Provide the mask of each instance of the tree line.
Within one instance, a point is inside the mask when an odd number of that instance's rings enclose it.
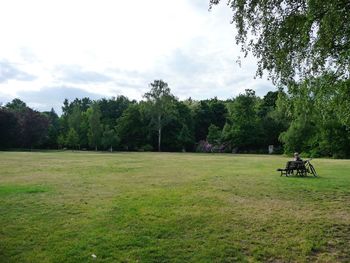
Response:
[[[270,91],[262,98],[258,97],[252,89],[229,100],[220,100],[216,98],[205,100],[179,100],[172,93],[167,83],[161,80],[156,80],[150,84],[150,91],[144,94],[144,99],[138,102],[121,96],[93,101],[88,98],[78,99],[73,101],[63,100],[62,115],[58,116],[53,109],[47,112],[39,112],[32,109],[19,99],[15,99],[0,108],[0,145],[1,149],[24,148],[93,150],[154,151],[182,151],[256,153],[266,153],[269,145],[273,145],[276,153],[299,151],[311,156],[327,156],[344,158],[350,156],[350,137],[348,116],[342,116],[342,110],[334,110],[343,104],[348,105],[346,100],[340,101],[339,93],[343,85],[336,90],[327,88],[327,81],[330,76],[312,80],[318,82],[323,82],[325,87],[322,91],[313,89],[314,85],[304,82],[297,84],[286,92],[281,89],[277,91]]]

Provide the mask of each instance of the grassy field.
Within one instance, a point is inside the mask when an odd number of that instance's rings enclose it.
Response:
[[[0,152],[0,262],[200,262],[254,262],[258,261],[289,262],[350,262],[350,160],[339,160],[317,159],[312,162],[320,174],[319,178],[280,177],[275,169],[284,166],[287,159],[280,156],[148,153],[86,153],[72,152],[22,153]]]

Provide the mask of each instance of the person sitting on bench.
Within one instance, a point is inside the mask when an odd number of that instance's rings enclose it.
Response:
[[[294,153],[294,157],[293,161],[303,161],[300,157],[298,152],[296,152]]]

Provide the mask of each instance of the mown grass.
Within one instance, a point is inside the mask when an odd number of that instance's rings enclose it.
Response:
[[[312,162],[320,174],[319,178],[280,177],[275,170],[285,165],[287,158],[278,156],[160,153],[86,153],[76,152],[16,153],[2,152],[0,156],[0,262],[200,262],[311,262],[350,262],[350,161],[340,160],[317,159]]]

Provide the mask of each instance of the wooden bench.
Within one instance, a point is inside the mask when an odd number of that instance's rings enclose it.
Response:
[[[288,161],[285,168],[281,168],[276,170],[281,172],[281,176],[283,175],[287,176],[292,175],[294,175],[294,172],[296,172],[296,175],[302,176],[306,176],[308,171],[305,165],[305,162],[301,161]]]

